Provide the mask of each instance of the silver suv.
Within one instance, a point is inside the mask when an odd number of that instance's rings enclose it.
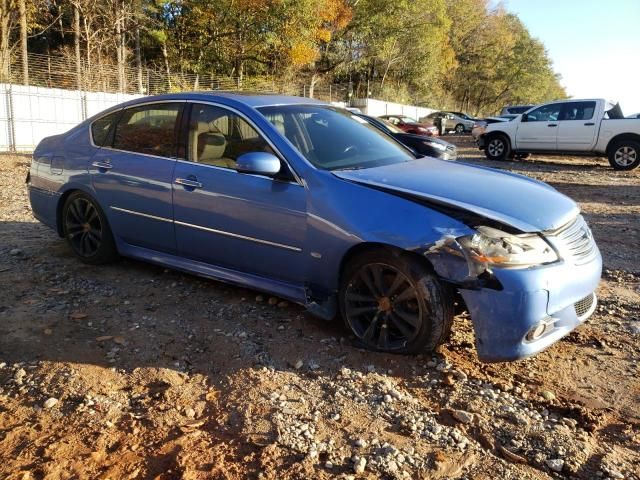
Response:
[[[466,132],[470,132],[473,128],[475,121],[475,119],[466,114],[461,112],[440,111],[438,112],[434,112],[422,118],[433,123],[439,127],[441,136],[448,132],[453,131],[458,134],[462,134]]]

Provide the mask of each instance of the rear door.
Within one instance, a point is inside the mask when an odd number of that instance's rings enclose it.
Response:
[[[90,172],[97,199],[108,217],[112,230],[118,239],[132,245],[170,253],[175,253],[175,237],[173,224],[172,189],[173,174],[176,163],[178,123],[185,102],[168,102],[147,104],[128,108],[123,110],[115,127],[113,134],[95,154],[90,165]]]
[[[187,161],[178,161],[173,178],[175,223],[177,246],[179,255],[214,265],[300,284],[304,278],[304,254],[302,250],[306,233],[306,190],[288,171],[286,163],[282,161],[282,177],[276,178],[236,172],[235,167],[237,158],[244,153],[260,151],[276,153],[262,135],[240,114],[223,106],[193,103],[191,109],[187,139]]]
[[[584,101],[582,102],[568,102],[563,105],[558,128],[558,150],[563,151],[586,151],[590,150],[595,142],[598,127],[595,121],[596,101]]]
[[[557,149],[557,141],[559,120],[562,107],[561,103],[543,105],[528,113],[526,122],[522,118],[518,126],[516,136],[516,148],[519,150],[547,150],[551,151]]]

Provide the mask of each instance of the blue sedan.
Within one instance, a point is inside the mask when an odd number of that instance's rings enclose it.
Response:
[[[64,134],[43,139],[35,151],[27,182],[34,216],[67,240],[76,257],[92,265],[112,261],[121,255],[268,292],[292,300],[325,320],[341,316],[360,344],[373,350],[408,353],[432,350],[448,337],[456,308],[467,308],[473,321],[478,355],[482,361],[508,361],[527,357],[551,345],[590,316],[596,308],[595,290],[601,275],[601,257],[589,229],[572,200],[543,183],[522,176],[426,157],[417,159],[407,149],[350,112],[311,99],[232,93],[184,93],[137,99],[102,112]]]

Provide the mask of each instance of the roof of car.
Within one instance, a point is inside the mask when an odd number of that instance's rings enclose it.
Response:
[[[224,91],[206,91],[184,92],[143,97],[136,99],[135,103],[139,103],[152,101],[175,100],[205,100],[210,101],[221,98],[235,100],[255,108],[265,106],[311,104],[319,104],[326,105],[327,103],[316,99],[303,97],[281,95],[267,94],[256,92]]]

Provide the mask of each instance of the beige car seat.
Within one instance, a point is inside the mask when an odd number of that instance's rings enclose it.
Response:
[[[235,160],[223,157],[227,146],[226,138],[212,122],[198,121],[197,126],[190,132],[191,158],[199,163],[234,169],[236,165]]]

